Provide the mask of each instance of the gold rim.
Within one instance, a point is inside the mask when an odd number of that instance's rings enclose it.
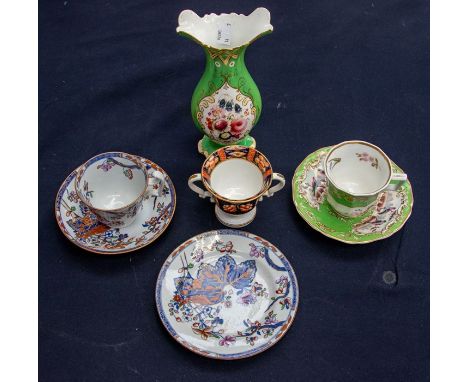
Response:
[[[297,288],[296,289],[297,296],[296,297],[297,302],[293,314],[291,314],[291,320],[286,324],[286,328],[276,340],[276,341],[272,343],[259,352],[234,358],[223,358],[207,354],[201,351],[196,347],[183,340],[179,335],[174,336],[166,326],[161,315],[157,297],[157,285],[159,284],[159,280],[164,267],[169,260],[171,260],[176,251],[182,246],[190,241],[195,240],[198,236],[213,232],[217,232],[224,229],[220,229],[218,230],[212,230],[203,232],[188,239],[174,249],[164,262],[158,274],[155,291],[155,295],[156,309],[162,325],[172,338],[185,348],[192,352],[207,358],[225,361],[234,361],[252,357],[262,353],[275,345],[283,338],[290,328],[293,323],[298,311],[300,298],[299,285],[293,266],[283,252],[270,242],[262,237],[243,230],[239,231],[259,238],[264,241],[270,244],[272,248],[281,253],[288,263],[290,267],[291,272],[295,279]]]
[[[409,186],[409,192],[412,197],[411,204],[409,205],[410,209],[408,214],[406,218],[402,222],[401,226],[394,231],[389,234],[388,235],[365,241],[351,241],[333,236],[322,230],[317,226],[310,222],[307,218],[302,212],[295,199],[295,195],[296,187],[295,183],[296,175],[300,167],[313,155],[321,151],[325,150],[329,148],[333,148],[335,146],[326,146],[315,151],[310,154],[300,163],[296,169],[292,178],[292,199],[297,211],[303,220],[312,228],[316,231],[334,240],[342,242],[348,244],[366,244],[385,239],[390,237],[399,231],[405,226],[406,222],[412,214],[414,202],[414,196],[411,183],[407,178],[407,182]]]
[[[58,194],[63,187],[67,178],[68,179],[74,172],[77,172],[80,166],[71,172],[65,179],[61,184],[57,192],[54,205],[54,213],[56,220],[58,226],[60,230],[68,240],[78,247],[84,250],[98,255],[109,256],[125,254],[131,252],[138,250],[147,246],[151,244],[158,238],[162,235],[169,226],[174,216],[176,208],[176,200],[177,200],[175,187],[171,179],[165,171],[165,170],[158,165],[154,162],[146,158],[136,156],[151,163],[152,168],[154,168],[153,165],[154,165],[165,174],[168,178],[174,192],[174,206],[168,222],[158,235],[154,236],[151,240],[140,246],[135,248],[115,251],[109,252],[104,252],[96,251],[80,244],[75,240],[70,237],[67,231],[65,233],[61,226],[58,218],[59,214],[61,217],[60,208],[57,215],[56,207],[59,196]]]
[[[269,160],[264,154],[255,148],[250,147],[246,146],[234,145],[227,145],[220,148],[211,153],[205,160],[202,165],[201,172],[201,176],[203,184],[207,190],[211,193],[218,199],[228,202],[232,204],[238,204],[252,201],[257,199],[264,195],[268,190],[270,188],[273,181],[273,169]],[[240,199],[238,200],[225,198],[212,189],[210,185],[206,181],[203,176],[203,169],[207,161],[215,154],[219,151],[223,150],[228,147],[231,148],[246,148],[254,150],[262,155],[267,161],[270,167],[271,171],[271,176],[270,180],[267,185],[263,187],[261,191],[252,197],[245,199]],[[232,159],[243,159],[241,158],[229,158]],[[253,163],[252,161],[248,163]]]
[[[87,160],[81,165],[76,169],[77,173],[89,162],[95,158],[102,155],[115,153],[127,155],[133,159],[125,158],[129,160],[136,164],[143,171],[145,175],[145,186],[144,190],[140,193],[138,197],[128,204],[122,207],[115,209],[103,209],[92,206],[89,202],[83,199],[78,191],[77,178],[75,178],[74,187],[77,194],[81,201],[89,208],[97,211],[104,212],[118,212],[128,208],[137,203],[139,199],[143,196],[147,190],[149,186],[149,176],[147,170],[135,159],[136,155],[123,152],[115,151],[111,151],[109,152],[101,153],[94,156]]]

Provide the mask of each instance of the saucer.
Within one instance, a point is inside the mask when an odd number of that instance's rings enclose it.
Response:
[[[162,266],[157,282],[155,294],[157,309],[162,322],[171,335],[182,345],[195,353],[211,358],[227,360],[240,359],[255,355],[269,348],[278,342],[290,327],[296,314],[299,295],[297,281],[293,269],[284,255],[274,246],[267,241],[253,234],[236,230],[219,230],[204,233],[188,240],[175,249]]]
[[[136,156],[144,163],[147,169],[153,168],[164,176],[165,181],[162,192],[162,196],[148,196],[143,202],[143,209],[137,216],[136,220],[129,226],[124,228],[111,228],[97,221],[96,217],[80,200],[74,188],[74,182],[77,170],[73,171],[65,180],[58,191],[54,206],[56,219],[61,230],[68,239],[85,250],[99,254],[109,255],[118,254],[134,251],[150,244],[162,234],[171,221],[175,210],[176,202],[175,189],[171,180],[164,170],[150,160]]]
[[[327,189],[327,181],[324,170],[323,163],[325,157],[332,147],[330,146],[318,150],[307,156],[305,160],[297,167],[292,181],[293,193],[293,200],[297,210],[301,216],[312,228],[333,239],[352,244],[361,244],[368,243],[386,238],[400,230],[411,215],[413,203],[413,195],[410,182],[406,181],[400,188],[394,191],[385,191],[380,194],[375,204],[364,214],[355,218],[345,218],[335,212],[330,206],[326,199]],[[391,166],[395,172],[404,173],[393,161]]]

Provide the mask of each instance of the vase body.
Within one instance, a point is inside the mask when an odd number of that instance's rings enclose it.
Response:
[[[200,18],[191,11],[183,11],[179,17],[179,27],[177,31],[181,34],[192,39],[202,46],[205,52],[206,60],[205,70],[192,96],[191,107],[191,112],[194,123],[203,135],[198,145],[199,152],[207,156],[224,145],[238,145],[255,147],[255,141],[249,134],[259,119],[262,108],[260,93],[257,86],[247,70],[244,59],[246,49],[253,40],[272,30],[269,13],[265,8],[259,8],[248,16],[234,14],[208,15]],[[217,40],[223,33],[226,38],[224,43]],[[226,33],[226,25],[230,26]]]

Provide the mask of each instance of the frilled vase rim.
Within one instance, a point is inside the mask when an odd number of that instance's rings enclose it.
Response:
[[[208,14],[201,17],[191,10],[185,10],[180,13],[178,20],[179,24],[176,30],[177,33],[184,34],[191,38],[203,46],[216,49],[235,49],[242,46],[247,45],[262,35],[272,31],[273,27],[270,23],[270,13],[266,8],[260,7],[248,15],[234,13]],[[221,33],[227,33],[229,44],[219,38]],[[226,24],[230,24],[230,28],[226,31]]]

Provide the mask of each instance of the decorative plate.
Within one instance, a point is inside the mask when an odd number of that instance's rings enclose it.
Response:
[[[162,322],[171,335],[182,345],[194,352],[207,357],[226,360],[245,358],[259,353],[274,345],[285,333],[291,325],[296,313],[299,295],[297,282],[293,269],[284,255],[274,246],[267,241],[253,234],[236,230],[221,230],[204,233],[190,239],[174,250],[162,266],[156,285],[156,304]]]
[[[385,191],[380,194],[374,207],[370,208],[365,214],[355,218],[345,218],[335,213],[326,199],[327,189],[327,181],[323,166],[324,157],[332,147],[330,146],[318,150],[309,155],[297,168],[292,181],[293,193],[293,200],[297,210],[303,219],[314,229],[331,238],[350,244],[364,244],[389,237],[402,228],[411,214],[413,203],[413,195],[410,181],[405,182],[397,191]],[[404,172],[392,161],[393,170],[397,172]]]
[[[175,189],[171,180],[164,170],[150,160],[137,156],[148,168],[153,168],[164,175],[165,181],[163,188],[162,196],[155,196],[147,197],[143,202],[143,209],[138,215],[136,219],[130,226],[123,228],[111,228],[97,221],[96,217],[80,200],[74,188],[74,181],[77,170],[73,171],[65,180],[59,190],[55,202],[55,215],[60,229],[69,240],[85,250],[99,254],[110,255],[119,254],[134,251],[150,244],[162,234],[172,220],[176,205],[176,198]]]

